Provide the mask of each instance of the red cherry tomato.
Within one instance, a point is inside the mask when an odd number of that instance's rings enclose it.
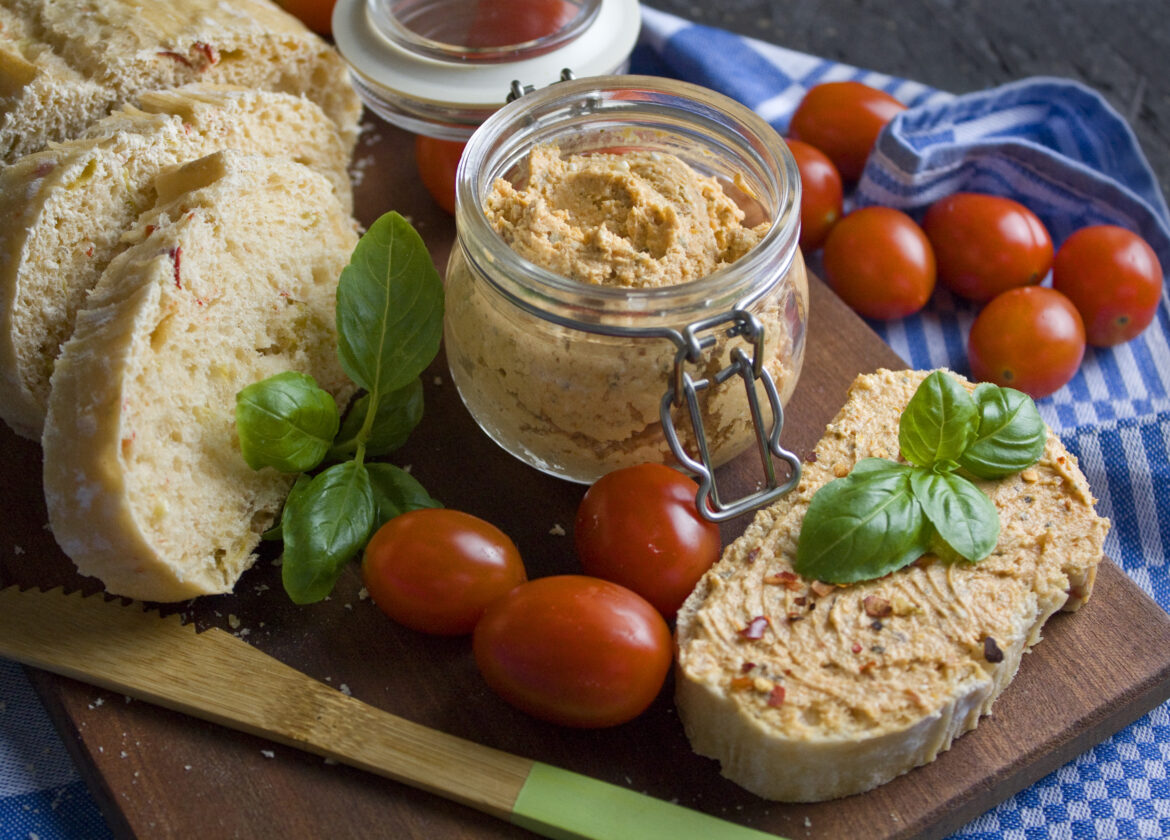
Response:
[[[308,27],[317,33],[326,36],[331,35],[331,20],[333,10],[336,0],[278,0],[279,4],[284,10],[298,18]]]
[[[830,232],[824,246],[823,263],[826,281],[845,302],[863,316],[875,319],[888,319],[904,317],[920,310],[929,299],[935,285],[936,265],[931,245],[919,226],[907,214],[892,208],[873,206],[853,211],[836,224]]]
[[[813,252],[822,245],[830,229],[841,218],[843,207],[843,184],[840,176],[831,160],[818,149],[800,140],[788,139],[787,144],[797,164],[802,184],[800,247],[806,252]]]
[[[362,565],[363,582],[375,604],[392,619],[421,632],[445,635],[469,634],[489,604],[527,579],[519,552],[512,541],[495,526],[470,514],[444,508],[427,508],[406,512],[387,521],[374,535],[366,547]]]
[[[883,127],[906,106],[887,93],[855,81],[842,81],[818,84],[807,92],[794,113],[789,126],[789,134],[818,148],[832,160],[844,180],[853,181],[859,178],[872,148]]]
[[[668,619],[672,618],[705,571],[718,559],[722,547],[719,526],[701,516],[696,507],[697,484],[678,471],[662,464],[649,463],[615,470],[599,478],[585,494],[578,508],[574,532],[575,546],[585,573],[625,585],[646,599]]]
[[[488,685],[506,701],[537,718],[568,726],[595,728],[621,724],[641,714],[659,694],[672,662],[672,638],[665,620],[649,603],[635,593],[615,583],[581,575],[562,575],[536,579],[517,587],[490,605],[472,634],[475,662]]]
[[[1028,208],[1008,198],[986,194],[963,192],[953,194],[934,203],[925,214],[922,227],[931,242],[937,261],[939,282],[960,296],[984,303],[1006,289],[1040,283],[1051,268],[1053,257],[1053,242],[1041,220]]]
[[[1066,384],[1077,371],[1085,351],[1085,333],[1081,317],[1069,299],[1059,292],[1045,286],[1023,286],[1006,291],[994,298],[981,310],[972,327],[968,342],[968,354],[973,376],[978,380],[1014,388],[1038,399],[1050,395]]]
[[[1163,270],[1153,249],[1139,236],[1119,226],[1099,225],[1083,228],[1067,238],[1057,253],[1053,267],[1053,287],[1068,296],[1084,320],[1087,342],[1096,346],[1109,346],[1129,341],[1143,331],[1153,320],[1162,294]]]
[[[421,135],[417,135],[415,142],[416,162],[420,177],[425,187],[442,209],[451,214],[455,213],[455,185],[457,169],[465,143]]]

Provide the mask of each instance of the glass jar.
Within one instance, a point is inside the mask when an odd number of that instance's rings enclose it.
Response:
[[[727,518],[770,500],[795,484],[800,462],[778,444],[783,408],[796,384],[803,363],[808,294],[805,267],[798,247],[800,190],[796,164],[780,136],[754,113],[724,96],[694,85],[651,77],[623,76],[564,81],[525,95],[491,116],[467,144],[457,179],[457,240],[447,269],[444,341],[452,378],[466,406],[480,427],[507,451],[541,471],[586,484],[614,469],[649,461],[681,466],[700,478],[700,498],[713,518]],[[700,279],[655,289],[589,285],[547,271],[518,255],[492,227],[483,205],[497,178],[522,184],[529,150],[547,144],[569,154],[640,150],[677,156],[700,174],[714,177],[745,213],[744,226],[768,222],[761,240],[738,260]],[[711,472],[756,442],[760,445],[768,482],[761,494],[732,504],[718,498]],[[776,481],[772,455],[790,464],[788,483]]]

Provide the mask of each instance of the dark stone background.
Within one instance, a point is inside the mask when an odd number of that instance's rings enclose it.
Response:
[[[1076,79],[1097,89],[1132,125],[1165,194],[1170,195],[1170,0],[649,0],[647,5],[699,22],[853,65],[911,79],[958,94],[1035,75],[1053,75]]]

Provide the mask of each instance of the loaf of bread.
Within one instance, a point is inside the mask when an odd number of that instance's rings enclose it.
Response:
[[[48,399],[50,375],[60,347],[72,332],[75,314],[109,262],[125,245],[121,236],[141,211],[154,205],[154,177],[162,170],[224,148],[292,158],[324,173],[346,212],[352,209],[351,187],[346,166],[349,157],[333,124],[312,101],[288,94],[197,84],[173,90],[142,93],[137,107],[126,106],[94,124],[78,138],[25,157],[0,170],[0,205],[7,209],[11,223],[0,229],[0,417],[20,435],[39,440]]]
[[[721,762],[723,775],[762,797],[785,801],[819,801],[866,791],[937,757],[957,737],[975,726],[1016,673],[1022,654],[1040,639],[1042,625],[1056,610],[1076,610],[1090,595],[1109,522],[1096,514],[1090,489],[1074,458],[1051,432],[1039,463],[1005,480],[977,482],[1000,512],[1001,534],[992,555],[977,563],[945,562],[930,555],[881,579],[841,587],[803,579],[792,570],[802,520],[815,491],[868,456],[899,459],[899,416],[926,373],[881,371],[856,380],[844,407],[828,427],[794,492],[759,514],[697,586],[678,614],[676,704],[694,750]]]
[[[269,469],[253,471],[241,457],[234,421],[235,397],[240,388],[286,369],[309,373],[344,406],[354,391],[338,361],[335,326],[336,282],[357,241],[353,225],[325,177],[294,161],[224,151],[162,173],[156,178],[157,206],[142,214],[126,236],[131,246],[111,262],[82,309],[55,368],[43,437],[44,489],[52,532],[82,573],[99,578],[110,593],[146,600],[169,601],[228,591],[254,559],[253,550],[280,508],[292,479]]]
[[[11,162],[50,143],[78,136],[86,127],[144,91],[171,88],[193,82],[218,83],[304,95],[318,104],[335,123],[350,152],[356,139],[361,104],[349,81],[347,66],[334,48],[269,0],[94,0],[82,3],[69,0],[0,0],[0,161]]]

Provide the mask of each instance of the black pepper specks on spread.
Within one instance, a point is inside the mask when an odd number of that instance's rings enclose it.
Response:
[[[987,662],[994,664],[1002,662],[1004,658],[1004,654],[993,637],[988,636],[983,639],[984,657]]]

